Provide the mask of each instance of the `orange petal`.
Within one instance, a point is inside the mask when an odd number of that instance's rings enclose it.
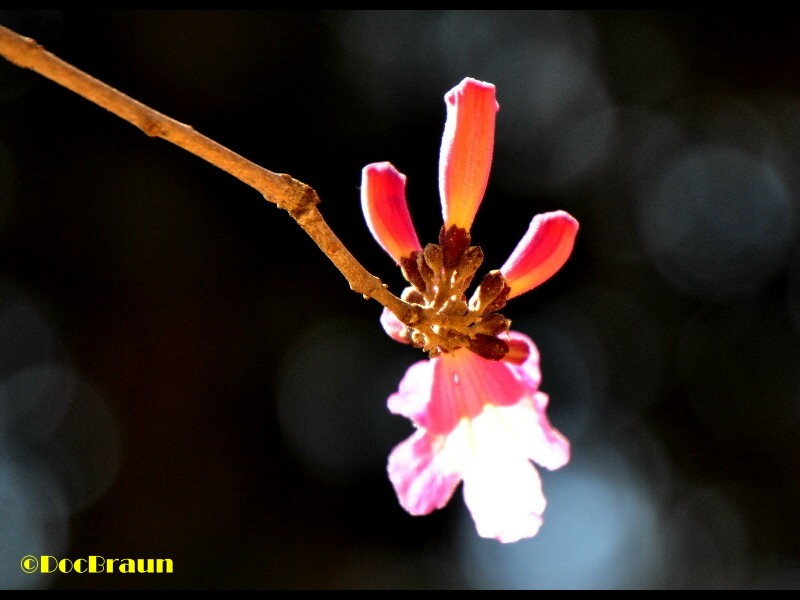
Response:
[[[447,117],[441,145],[439,170],[439,186],[445,228],[454,225],[469,231],[486,189],[493,155],[496,113],[499,108],[495,98],[495,85],[467,78],[446,94]]]
[[[410,257],[413,251],[422,250],[408,210],[405,193],[405,185],[406,177],[398,171],[388,162],[369,164],[362,169],[361,199],[363,212],[368,226],[374,238],[399,265],[401,258]]]
[[[571,254],[579,226],[577,220],[563,210],[535,215],[528,230],[500,270],[511,287],[509,298],[517,296],[536,287],[548,279],[560,269]]]

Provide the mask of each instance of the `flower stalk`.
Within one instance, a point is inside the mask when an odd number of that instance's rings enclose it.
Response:
[[[485,273],[470,299],[465,295],[483,261],[483,250],[471,244],[470,228],[486,191],[492,159],[497,105],[494,85],[467,78],[445,95],[447,115],[440,153],[439,185],[443,222],[437,244],[420,245],[405,200],[405,176],[387,162],[368,164],[362,171],[362,207],[368,227],[378,243],[393,258],[409,285],[398,298],[351,254],[327,224],[319,210],[316,190],[288,175],[267,170],[178,121],[156,111],[51,54],[34,41],[0,25],[0,54],[18,67],[30,69],[129,122],[149,136],[164,139],[232,175],[290,214],[348,281],[352,290],[385,306],[380,321],[391,338],[423,349],[430,357],[411,366],[387,404],[390,411],[412,420],[416,431],[390,453],[386,470],[401,505],[412,515],[427,514],[446,505],[460,482],[479,535],[510,543],[538,533],[546,503],[536,465],[557,470],[570,460],[570,442],[550,424],[546,414],[549,398],[540,388],[539,352],[530,337],[510,329],[510,321],[498,312],[511,299],[541,285],[558,271],[571,255],[579,222],[563,210],[536,215],[522,239],[502,267]]]

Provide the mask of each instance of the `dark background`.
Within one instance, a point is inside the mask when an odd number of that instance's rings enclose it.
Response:
[[[797,251],[800,171],[800,17],[772,12],[633,12],[71,11],[0,11],[0,23],[35,39],[56,55],[271,170],[290,174],[317,189],[329,224],[361,262],[399,294],[400,275],[369,234],[359,208],[360,171],[369,162],[389,160],[408,176],[409,205],[422,242],[433,241],[441,223],[437,187],[438,153],[445,116],[443,95],[467,75],[495,83],[500,105],[492,177],[472,233],[487,255],[484,269],[500,267],[536,212],[566,209],[582,223],[574,255],[554,278],[503,311],[539,345],[552,422],[572,440],[573,461],[542,479],[549,503],[539,536],[510,546],[478,538],[458,490],[448,507],[426,518],[410,517],[400,508],[385,474],[386,455],[412,430],[407,420],[389,414],[384,401],[420,354],[387,338],[378,323],[380,306],[357,295],[290,217],[230,176],[162,140],[150,139],[125,122],[39,76],[0,61],[0,588],[800,588],[800,256]],[[171,575],[25,575],[17,565],[23,555],[173,558]]]

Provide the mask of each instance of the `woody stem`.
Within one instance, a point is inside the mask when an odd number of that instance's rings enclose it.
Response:
[[[326,223],[317,207],[320,200],[315,190],[286,174],[274,173],[256,164],[196,131],[191,127],[162,114],[91,76],[43,49],[37,42],[0,25],[0,55],[19,67],[29,69],[66,88],[132,124],[149,136],[164,139],[228,173],[259,192],[268,201],[287,211],[349,282],[351,289],[367,298],[372,298],[390,310],[405,324],[418,323],[422,317],[419,307],[409,304],[391,293],[381,281],[366,270],[346,248]]]

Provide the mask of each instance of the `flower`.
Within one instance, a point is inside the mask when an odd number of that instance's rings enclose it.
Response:
[[[411,366],[387,404],[391,412],[410,418],[417,430],[390,453],[387,471],[401,505],[412,515],[425,515],[446,505],[462,480],[464,497],[480,536],[510,543],[538,533],[546,503],[539,475],[531,460],[548,469],[558,469],[570,460],[570,442],[550,424],[546,414],[549,397],[540,390],[539,352],[530,337],[509,329],[510,321],[498,313],[509,299],[535,288],[556,273],[570,256],[578,228],[577,220],[562,210],[535,215],[522,239],[501,268],[486,273],[469,301],[465,294],[484,258],[480,247],[471,245],[470,229],[486,190],[493,152],[497,105],[494,86],[468,77],[445,95],[447,114],[440,154],[439,187],[444,222],[437,244],[420,245],[405,200],[405,176],[388,162],[368,164],[362,171],[361,202],[368,227],[377,241],[399,266],[409,284],[401,298],[419,307],[422,319],[406,324],[385,308],[380,318],[384,329],[394,339],[424,349],[430,357]]]

